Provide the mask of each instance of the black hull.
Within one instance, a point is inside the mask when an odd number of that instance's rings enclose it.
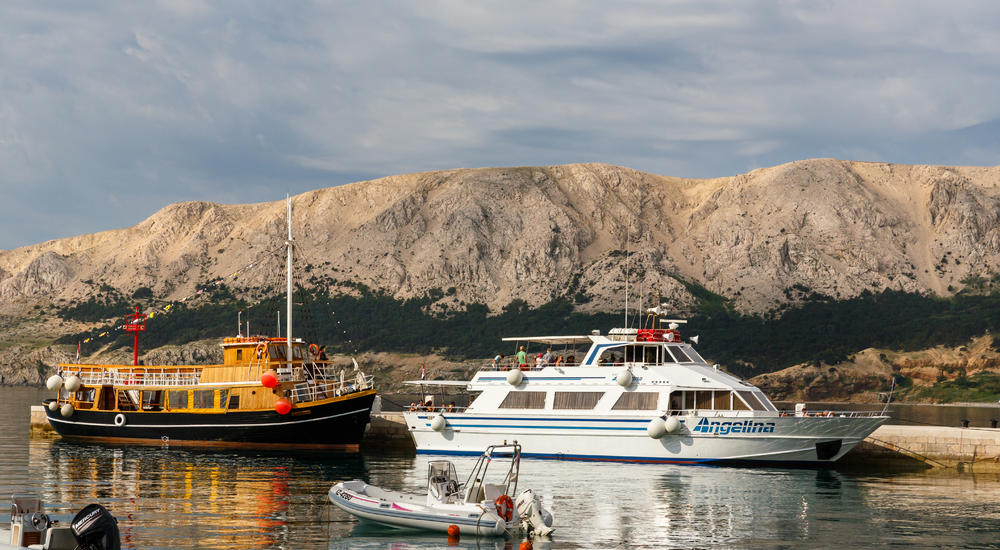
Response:
[[[63,418],[58,409],[54,411],[45,408],[50,423],[61,436],[74,439],[119,440],[147,440],[151,442],[219,444],[249,444],[318,447],[350,447],[359,445],[369,420],[375,392],[371,391],[312,406],[296,407],[290,414],[281,415],[273,411],[238,411],[195,413],[167,412],[128,412],[76,410],[70,418]]]

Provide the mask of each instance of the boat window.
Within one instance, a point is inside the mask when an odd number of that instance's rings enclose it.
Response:
[[[510,391],[498,408],[527,409],[544,409],[546,392],[528,391]]]
[[[168,407],[171,409],[184,409],[188,408],[188,390],[170,390],[168,393]]]
[[[776,411],[776,407],[770,402],[766,396],[758,392],[753,393],[757,398],[764,406],[767,410]]]
[[[124,411],[134,411],[138,410],[138,390],[120,390],[117,392],[118,404],[118,409]]]
[[[657,356],[657,351],[659,348],[659,346],[643,346],[644,356],[644,361],[648,364],[660,364]]]
[[[627,392],[622,394],[612,408],[614,410],[656,410],[659,392]]]
[[[593,409],[605,392],[554,392],[553,409]]]
[[[219,398],[218,403],[221,408],[225,408],[229,394],[230,390],[228,389],[220,389],[219,392]]]
[[[674,411],[683,410],[683,392],[679,391],[675,391],[670,394],[669,398],[669,402],[668,409]]]
[[[768,410],[757,398],[753,392],[747,391],[738,391],[739,396],[749,405],[752,410]]]
[[[687,363],[693,361],[678,347],[671,347],[673,346],[665,348],[668,349],[675,359],[676,363]]]
[[[693,348],[685,346],[683,349],[685,354],[690,357],[692,361],[697,362],[706,362]]]
[[[737,396],[734,394],[732,399],[733,405],[733,410],[750,410],[750,407],[745,403]]]
[[[273,344],[269,346],[269,354],[271,359],[282,361],[286,359],[285,350],[285,346],[281,346]]]
[[[242,354],[243,350],[241,349],[237,349],[236,352],[236,359],[237,361],[241,361],[242,359]]]
[[[163,409],[163,402],[164,398],[162,390],[143,390],[141,394],[142,402],[142,410],[159,411]]]
[[[603,365],[604,366],[622,363],[624,358],[621,348],[607,349],[602,353],[598,361],[599,366]]]
[[[238,395],[231,395],[229,398],[229,403],[228,408],[231,409],[239,409],[239,400],[240,396]]]
[[[731,410],[731,391],[714,391],[714,409],[719,410]]]
[[[214,396],[215,392],[212,390],[194,390],[192,393],[192,408],[198,409],[205,408],[214,408]]]
[[[293,357],[295,360],[299,360],[303,359],[303,351],[304,347],[300,345],[296,345],[294,346],[293,347]]]
[[[713,391],[696,391],[695,394],[696,394],[695,401],[696,405],[695,406],[696,409],[713,409]]]

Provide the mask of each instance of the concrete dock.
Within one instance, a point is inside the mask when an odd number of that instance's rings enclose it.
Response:
[[[883,425],[836,463],[838,467],[882,470],[950,469],[979,472],[1000,472],[1000,429],[969,427]],[[415,448],[401,412],[383,412],[373,414],[362,444],[363,448],[413,452]],[[43,407],[33,406],[31,412],[31,437],[51,437],[55,435],[46,418]]]

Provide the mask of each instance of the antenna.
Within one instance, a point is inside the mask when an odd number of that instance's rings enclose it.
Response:
[[[629,280],[628,276],[629,260],[629,226],[627,222],[626,223],[625,253],[626,251],[624,275],[625,293],[624,329],[629,327],[628,317],[629,301]]]
[[[286,194],[287,210],[288,238],[286,242],[287,246],[287,264],[286,268],[287,272],[286,307],[286,331],[287,335],[286,344],[286,359],[289,363],[288,368],[291,368],[292,354],[292,274],[293,249],[292,226],[292,201],[289,195]]]
[[[279,310],[275,313],[277,313],[277,337],[280,338],[281,334],[281,327],[280,310]]]
[[[237,337],[242,337],[242,322],[241,318],[242,310],[238,310],[238,322],[237,326],[238,332]]]

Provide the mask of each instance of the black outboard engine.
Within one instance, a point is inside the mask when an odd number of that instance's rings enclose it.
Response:
[[[73,519],[71,525],[72,531],[78,542],[77,550],[120,550],[120,535],[116,519],[109,511],[99,504],[90,504],[81,510]]]

